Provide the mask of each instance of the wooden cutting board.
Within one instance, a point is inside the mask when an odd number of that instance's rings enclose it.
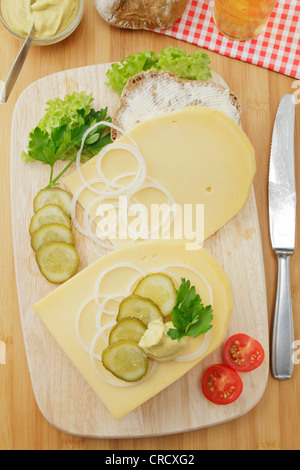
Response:
[[[11,139],[11,203],[15,266],[21,320],[28,363],[35,397],[41,412],[48,421],[59,429],[78,436],[112,438],[152,436],[189,431],[225,422],[239,417],[254,407],[263,395],[268,377],[269,357],[267,310],[264,269],[260,234],[254,190],[251,190],[248,202],[241,212],[206,242],[205,247],[218,261],[232,282],[234,308],[228,331],[227,337],[240,332],[248,334],[262,343],[267,355],[262,366],[253,372],[242,375],[244,390],[240,398],[233,404],[226,406],[213,405],[203,397],[200,384],[202,373],[210,364],[223,362],[221,347],[182,378],[121,420],[115,420],[66,356],[32,309],[32,305],[55,288],[42,277],[35,262],[35,255],[31,248],[28,229],[33,212],[33,199],[39,190],[47,184],[49,177],[49,167],[38,162],[26,165],[21,160],[21,151],[27,147],[29,133],[36,125],[44,113],[46,101],[76,91],[92,92],[95,99],[92,105],[96,110],[107,106],[111,117],[119,105],[119,96],[105,85],[108,64],[87,67],[61,72],[41,79],[27,88],[20,97],[14,110]],[[81,261],[80,270],[96,259],[89,243],[74,230],[75,242]]]

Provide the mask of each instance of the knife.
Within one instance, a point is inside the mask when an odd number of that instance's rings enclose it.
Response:
[[[9,73],[3,88],[2,91],[0,89],[0,103],[4,104],[6,103],[18,77],[20,73],[25,61],[28,54],[35,35],[35,29],[33,24],[31,29],[21,49],[20,50],[18,55]]]
[[[293,254],[295,246],[296,200],[294,152],[295,103],[293,95],[287,94],[281,100],[276,117],[273,131],[269,173],[269,219],[271,243],[278,260],[277,287],[275,305],[271,354],[272,358],[272,373],[276,379],[283,380],[291,378],[293,372],[292,349],[294,339],[293,318],[290,279],[290,259]]]

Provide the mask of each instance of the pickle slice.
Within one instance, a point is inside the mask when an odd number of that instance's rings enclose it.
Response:
[[[45,206],[38,210],[32,218],[29,229],[30,235],[31,235],[37,230],[41,228],[42,226],[52,224],[60,224],[64,225],[71,230],[71,221],[67,214],[63,210],[60,206],[54,204],[50,204]]]
[[[154,273],[147,276],[141,280],[134,291],[134,294],[147,298],[153,301],[160,309],[164,317],[168,316],[172,311],[176,304],[176,289],[172,279],[168,276],[162,273]]]
[[[137,295],[131,295],[123,300],[120,304],[117,318],[117,322],[124,318],[132,317],[137,318],[144,324],[148,326],[149,322],[164,318],[158,306],[150,300]]]
[[[74,244],[74,238],[72,232],[72,230],[61,224],[52,224],[48,225],[44,225],[33,233],[31,239],[31,244],[34,251],[37,251],[42,245],[47,244],[53,242],[64,242],[70,244]]]
[[[105,368],[111,372],[114,376],[127,382],[134,382],[143,378],[147,372],[148,368],[148,358],[144,351],[140,348],[136,342],[132,341],[120,341],[112,344],[102,352],[102,361]]]
[[[62,242],[53,242],[42,246],[36,251],[36,260],[41,272],[49,282],[57,284],[63,283],[72,277],[77,271],[79,263],[79,256],[73,245]]]
[[[62,189],[57,187],[47,188],[43,189],[38,193],[34,199],[33,206],[35,214],[38,210],[46,205],[53,204],[60,206],[69,217],[71,216],[71,208],[72,196],[66,191]]]
[[[112,328],[110,333],[109,340],[109,344],[116,343],[123,340],[127,340],[134,341],[138,343],[144,334],[147,328],[138,318],[123,318]]]

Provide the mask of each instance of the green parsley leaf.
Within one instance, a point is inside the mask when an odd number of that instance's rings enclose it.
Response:
[[[63,100],[56,98],[47,102],[48,106],[44,116],[33,131],[29,134],[28,153],[23,151],[21,158],[26,163],[32,162],[37,160],[50,166],[50,180],[47,187],[54,186],[75,160],[78,152],[81,146],[83,136],[88,129],[97,123],[103,121],[111,122],[112,120],[107,114],[107,108],[97,111],[90,107],[90,104],[93,99],[92,95],[88,95],[84,92],[79,93],[75,92],[73,94],[65,96]],[[81,157],[81,162],[86,162],[95,155],[99,153],[102,148],[112,142],[111,135],[108,131],[108,126],[101,124],[93,130],[87,138],[84,145]],[[53,179],[54,164],[59,160],[70,161],[63,170]]]
[[[31,158],[53,166],[55,162],[55,146],[48,133],[41,130],[40,128],[36,127],[30,134],[30,139],[28,147],[29,149],[29,153]]]
[[[172,322],[175,328],[170,328],[167,334],[171,339],[179,341],[185,336],[189,336],[196,338],[202,334],[204,334],[212,328],[211,323],[213,319],[213,310],[210,304],[204,308],[201,298],[196,292],[195,286],[191,286],[190,280],[189,282],[182,278],[182,282],[177,292],[176,305],[172,312]]]

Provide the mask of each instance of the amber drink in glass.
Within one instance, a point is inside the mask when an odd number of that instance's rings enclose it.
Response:
[[[277,2],[277,0],[215,0],[214,13],[214,21],[217,27],[222,34],[230,39],[244,41],[253,38],[258,35],[266,23],[273,9]]]

